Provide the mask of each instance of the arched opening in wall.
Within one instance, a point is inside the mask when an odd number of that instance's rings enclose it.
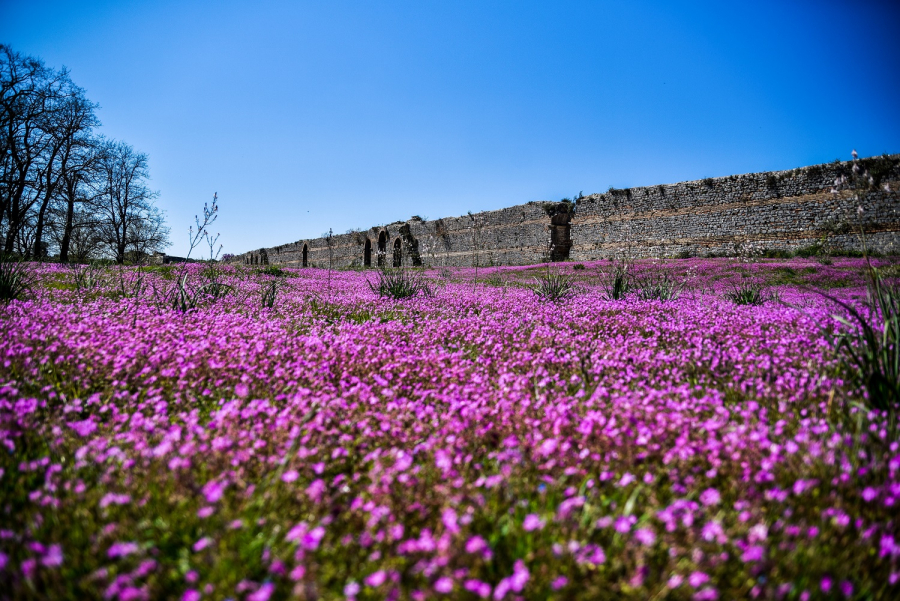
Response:
[[[398,237],[395,241],[393,248],[393,267],[401,267],[402,263],[402,245],[401,238]]]
[[[302,250],[302,267],[305,267],[304,268],[308,267],[308,247],[305,243]]]
[[[370,240],[366,237],[364,248],[364,252],[363,265],[366,267],[371,267],[371,263],[372,245]]]
[[[385,260],[387,247],[387,236],[385,231],[381,231],[378,238],[377,257],[377,265],[382,268],[385,264]]]

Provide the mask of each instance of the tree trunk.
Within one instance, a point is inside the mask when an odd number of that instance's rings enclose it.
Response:
[[[68,263],[68,254],[71,241],[71,235],[73,227],[74,215],[74,193],[69,193],[67,200],[67,209],[63,235],[60,245],[60,263]]]
[[[32,254],[35,260],[39,260],[43,259],[42,240],[44,225],[46,210],[49,205],[51,194],[50,190],[48,190],[38,212],[38,217]]]

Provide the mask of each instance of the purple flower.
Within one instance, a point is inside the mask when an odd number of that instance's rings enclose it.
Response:
[[[305,522],[301,522],[290,529],[284,539],[289,542],[293,542],[300,541],[307,534],[308,530],[308,526]]]
[[[371,587],[376,588],[380,586],[385,582],[386,578],[386,574],[383,570],[379,570],[366,577],[364,581],[366,585]]]
[[[633,516],[621,516],[615,520],[615,530],[620,533],[623,534],[630,532],[632,525],[636,522],[636,518]]]
[[[347,597],[353,597],[360,593],[361,588],[359,584],[354,581],[350,581],[345,585],[344,590],[344,595]]]
[[[689,575],[688,579],[688,583],[694,588],[698,588],[709,581],[710,577],[706,573],[698,571],[695,571]]]
[[[717,591],[712,588],[704,588],[694,594],[692,598],[696,601],[713,601],[717,600],[719,596]]]
[[[653,530],[649,528],[640,528],[635,531],[634,536],[636,540],[645,546],[649,546],[653,545],[656,539],[656,536]]]
[[[504,578],[495,586],[493,594],[493,599],[496,601],[503,599],[510,590],[510,585],[509,578]]]
[[[105,508],[111,505],[123,505],[131,502],[131,497],[125,494],[107,493],[101,500],[99,504],[101,508]]]
[[[211,545],[213,541],[210,537],[203,537],[194,544],[192,548],[194,552],[199,552]]]
[[[442,577],[435,582],[434,586],[434,590],[440,593],[446,594],[453,591],[453,580],[447,577]]]
[[[322,479],[316,479],[307,487],[306,492],[312,501],[318,502],[324,493],[326,489],[326,485]]]
[[[765,550],[762,546],[754,545],[749,547],[744,551],[742,555],[741,560],[746,563],[751,562],[756,562],[760,561],[764,558],[765,554]]]
[[[554,453],[558,446],[558,441],[555,439],[547,439],[541,443],[539,449],[538,454],[544,457],[548,456]]]
[[[57,567],[63,564],[62,546],[58,544],[51,544],[41,561],[41,563],[47,567]]]
[[[247,597],[247,601],[268,601],[274,591],[275,587],[273,583],[267,582],[262,585],[259,589]]]
[[[514,571],[512,576],[509,581],[510,589],[516,592],[521,592],[530,577],[530,573],[522,560],[517,560],[514,565]]]
[[[466,553],[474,554],[478,553],[487,548],[488,546],[487,542],[482,537],[475,535],[468,540],[465,546]]]
[[[523,529],[526,531],[532,531],[542,529],[544,525],[544,523],[537,514],[530,514],[525,517],[523,524]]]
[[[445,508],[442,515],[442,521],[447,531],[452,534],[457,534],[460,530],[457,522],[458,518],[456,512],[451,508]]]
[[[124,557],[137,552],[139,548],[136,542],[125,542],[123,543],[115,543],[108,549],[107,554],[109,558],[115,558]]]
[[[214,480],[205,484],[201,490],[208,503],[215,503],[219,501],[223,495],[228,483]]]
[[[701,493],[700,497],[700,501],[703,505],[707,506],[711,506],[719,504],[721,500],[720,494],[715,488],[709,488]]]
[[[311,551],[317,549],[325,534],[325,529],[321,526],[316,527],[304,535],[301,543],[304,549]]]
[[[75,422],[68,422],[68,426],[74,430],[81,437],[86,437],[88,436],[97,430],[97,425],[91,417],[84,420]]]
[[[491,591],[491,586],[488,584],[479,580],[473,579],[465,581],[464,586],[465,590],[473,593],[484,599],[489,598]]]

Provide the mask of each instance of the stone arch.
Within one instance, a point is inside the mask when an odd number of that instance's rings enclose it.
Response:
[[[398,236],[395,241],[393,245],[393,267],[402,267],[402,239]]]
[[[306,268],[307,266],[308,268],[308,245],[304,243],[302,251],[302,267]]]
[[[364,244],[364,252],[363,263],[364,267],[371,267],[372,263],[372,247],[371,240],[367,237]]]
[[[385,264],[385,259],[387,251],[387,236],[386,232],[382,230],[379,234],[378,238],[377,253],[377,265],[382,268]]]

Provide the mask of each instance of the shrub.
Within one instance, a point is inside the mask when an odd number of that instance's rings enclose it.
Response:
[[[567,299],[576,293],[575,287],[571,280],[565,275],[561,273],[552,273],[549,268],[541,278],[534,278],[536,283],[531,288],[536,295],[542,300],[552,302],[559,302]]]
[[[257,273],[260,275],[264,275],[278,277],[286,277],[290,274],[277,266],[272,265],[259,270]]]
[[[169,303],[172,309],[179,312],[184,313],[196,308],[200,299],[198,294],[191,290],[187,285],[188,275],[185,273],[182,277],[176,280],[176,284]]]
[[[278,282],[273,280],[267,283],[262,290],[262,294],[261,303],[264,308],[274,308],[277,299],[278,289],[279,289]]]
[[[580,263],[573,265],[573,270],[584,270],[585,268],[586,267],[582,264]]]
[[[84,265],[77,265],[73,264],[71,268],[73,271],[73,281],[76,291],[81,292],[90,291],[100,286],[103,281],[104,269],[102,266],[96,263]]]
[[[29,271],[25,262],[15,258],[6,256],[0,251],[0,298],[3,302],[8,303],[13,300],[19,300],[23,299],[32,282],[33,278]]]
[[[823,252],[823,247],[818,243],[814,244],[800,248],[795,252],[796,256],[804,258],[808,258],[819,255]]]
[[[765,258],[769,258],[776,259],[774,258],[785,259],[790,258],[794,255],[790,251],[782,249],[768,248],[764,248],[759,253],[761,257]]]
[[[225,283],[221,280],[221,275],[216,268],[211,268],[203,271],[202,276],[207,281],[200,289],[200,293],[204,295],[211,300],[214,301],[221,299],[234,290],[233,286]]]
[[[603,280],[602,284],[607,300],[622,300],[632,289],[633,285],[632,279],[629,273],[629,264],[623,260],[619,263],[614,263],[612,271],[607,273],[600,273]]]
[[[759,306],[766,302],[769,298],[765,293],[765,285],[755,282],[744,282],[736,286],[730,291],[725,293],[725,297],[738,305],[746,305]]]
[[[648,300],[667,301],[676,300],[680,295],[683,289],[684,284],[676,281],[674,277],[663,271],[653,271],[636,280],[634,288],[638,289],[638,297],[642,300]]]
[[[850,320],[834,314],[833,318],[849,329],[837,335],[835,342],[837,352],[844,352],[843,361],[856,383],[866,391],[870,408],[888,412],[893,424],[900,396],[900,287],[897,282],[885,280],[875,267],[868,265],[867,286],[869,309],[866,315],[849,304],[825,293],[819,293],[844,308],[850,314]]]
[[[380,297],[388,297],[396,299],[410,298],[422,293],[428,296],[434,296],[434,292],[419,272],[410,272],[401,268],[385,268],[379,270],[377,283],[368,282],[371,290]]]

